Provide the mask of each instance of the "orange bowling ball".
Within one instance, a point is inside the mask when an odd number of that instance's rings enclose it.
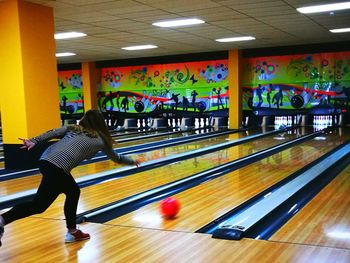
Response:
[[[168,197],[161,201],[160,206],[160,211],[163,217],[167,219],[171,219],[175,217],[178,213],[180,209],[180,204],[178,200],[176,198],[172,197]]]

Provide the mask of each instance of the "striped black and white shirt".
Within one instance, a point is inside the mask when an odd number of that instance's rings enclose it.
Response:
[[[109,158],[115,162],[129,164],[135,164],[134,160],[126,156],[120,155],[107,147],[100,136],[93,138],[88,136],[82,132],[76,132],[72,131],[65,126],[60,128],[54,129],[44,133],[31,139],[30,140],[36,144],[56,138],[61,138],[61,139],[47,148],[41,156],[40,160],[45,160],[64,170],[67,174],[82,161],[91,158],[99,151],[103,151]]]

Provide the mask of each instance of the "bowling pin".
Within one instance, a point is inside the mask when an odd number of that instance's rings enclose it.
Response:
[[[198,128],[199,126],[199,122],[198,118],[195,118],[195,127]]]

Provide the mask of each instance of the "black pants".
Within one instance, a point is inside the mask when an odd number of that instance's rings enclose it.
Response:
[[[16,205],[10,210],[2,215],[6,225],[16,220],[35,214],[44,212],[55,200],[59,194],[64,193],[66,196],[64,207],[64,212],[66,219],[67,228],[76,228],[76,216],[77,206],[80,194],[80,190],[72,175],[66,173],[61,169],[47,161],[40,161],[39,169],[43,176],[37,192],[33,200],[28,202],[23,203]]]

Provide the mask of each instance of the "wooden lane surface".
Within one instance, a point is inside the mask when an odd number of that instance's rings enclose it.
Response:
[[[226,135],[220,136],[195,142],[192,142],[176,146],[164,148],[152,151],[142,153],[135,155],[130,155],[138,158],[143,161],[147,161],[165,157],[172,155],[186,152],[224,142],[228,140],[233,140],[247,136],[245,132],[237,133]],[[34,189],[38,187],[42,176],[39,172],[38,174],[20,178],[0,182],[0,196],[11,194],[30,189]],[[121,165],[109,160],[105,160],[88,164],[81,165],[76,168],[72,171],[72,175],[77,178],[91,174],[106,171],[117,168],[123,166]]]
[[[81,189],[81,196],[78,208],[78,213],[80,213],[130,196],[183,178],[241,157],[246,156],[254,150],[265,149],[280,143],[280,141],[271,136],[249,142],[233,147],[194,158],[178,162],[147,171],[142,172],[118,179],[108,181]],[[62,218],[62,207],[64,197],[62,196],[45,212],[39,216],[47,218]],[[298,136],[295,134],[290,134],[285,137],[293,137]]]
[[[350,249],[350,165],[345,169],[302,209],[271,237],[270,240],[282,242],[306,244],[331,247]]]
[[[127,132],[129,131],[123,132],[124,131],[118,132],[112,132],[110,133],[112,137],[116,139],[121,138],[129,138],[141,136],[153,134],[160,134],[169,131],[163,130],[165,131],[157,131],[151,130],[147,132],[135,130],[134,131]]]
[[[213,262],[222,263],[235,262],[246,263],[257,262],[261,263],[284,262],[326,263],[331,262],[345,263],[350,261],[350,251],[341,249],[302,245],[246,239],[239,241],[233,241],[213,239],[208,235],[200,234],[122,227],[90,223],[84,226],[83,230],[91,234],[90,240],[68,244],[63,243],[65,228],[64,221],[32,218],[27,218],[8,225],[3,240],[3,245],[0,249],[0,258],[2,263],[12,263],[33,262],[38,263],[65,262],[88,263],[94,262],[101,263],[127,262],[168,263],[188,262],[193,263]]]
[[[307,164],[318,158],[325,153],[331,150],[339,144],[339,142],[350,138],[350,131],[347,136],[340,137],[334,133],[327,136],[327,140],[310,140],[299,145],[283,151],[275,155],[232,172],[182,192],[174,195],[179,201],[182,207],[178,216],[172,220],[167,220],[163,219],[159,211],[159,202],[152,203],[137,210],[115,219],[107,222],[109,224],[125,226],[162,229],[178,231],[194,232],[260,192],[278,182]]]
[[[186,131],[186,132],[160,136],[158,137],[148,138],[146,137],[141,140],[139,138],[139,140],[124,142],[117,143],[117,146],[120,147],[125,147],[135,145],[135,144],[148,143],[156,141],[161,141],[176,138],[185,137],[189,135],[192,135],[197,134],[198,131]],[[135,137],[144,137],[142,136],[132,136]]]
[[[139,137],[158,134],[156,135],[173,132],[188,134],[189,132],[192,133],[199,133],[203,132],[205,133],[214,131],[217,129],[211,128],[212,129],[207,128],[209,129],[194,130],[196,131],[190,130],[183,130],[183,131],[171,129],[167,130],[155,131],[157,130],[151,130],[147,132],[141,131],[143,130],[139,131],[136,130],[130,133],[131,132],[126,132],[122,133],[114,134],[111,133],[111,136],[115,139],[121,139]]]

